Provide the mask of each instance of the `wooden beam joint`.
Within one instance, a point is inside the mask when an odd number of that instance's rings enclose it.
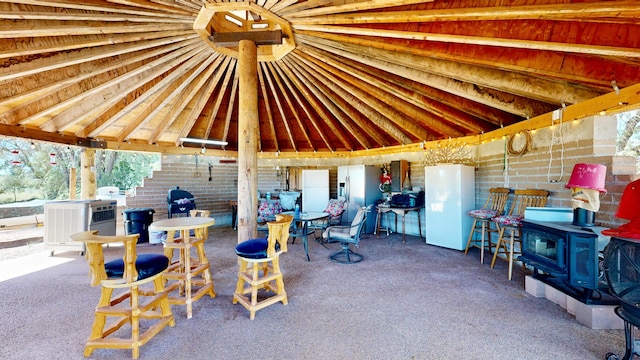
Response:
[[[259,31],[237,32],[217,32],[207,38],[219,47],[238,47],[240,40],[252,40],[257,46],[264,45],[281,45],[283,42],[283,38],[287,38],[283,34],[281,30],[277,30],[273,31]]]

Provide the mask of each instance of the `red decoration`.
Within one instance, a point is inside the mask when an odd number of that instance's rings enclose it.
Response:
[[[19,151],[17,150],[13,150],[12,153],[12,159],[11,164],[13,165],[17,165],[21,164],[20,160],[19,159]]]

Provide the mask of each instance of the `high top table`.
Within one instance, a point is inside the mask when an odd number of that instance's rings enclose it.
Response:
[[[169,296],[169,303],[187,305],[187,318],[192,318],[192,303],[208,293],[212,298],[216,297],[210,271],[210,266],[204,250],[206,228],[215,224],[215,219],[208,217],[180,217],[156,221],[150,224],[149,231],[167,231],[167,239],[164,244],[164,253],[169,258],[170,264],[165,274],[167,280],[178,280],[166,288],[170,292],[178,288],[179,296]],[[178,261],[172,262],[173,250],[179,250],[180,255]],[[192,259],[190,254],[192,246],[196,248],[197,258]],[[192,285],[200,286],[193,295],[192,291]],[[179,237],[175,237],[175,232],[179,232]],[[194,235],[191,235],[191,230],[194,230]],[[184,296],[179,295],[184,290]]]

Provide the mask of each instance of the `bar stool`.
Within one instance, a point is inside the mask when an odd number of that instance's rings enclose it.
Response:
[[[499,229],[499,236],[498,240],[491,264],[492,270],[498,257],[508,262],[508,280],[512,279],[513,262],[521,252],[521,233],[522,221],[524,218],[524,212],[527,207],[545,207],[549,194],[547,190],[528,189],[524,190],[514,190],[515,195],[510,212],[506,215],[494,217],[492,221],[495,222]],[[504,236],[506,231],[510,232],[508,238]],[[525,265],[522,264],[524,270]]]
[[[490,253],[492,245],[491,238],[491,233],[498,232],[498,228],[492,229],[491,224],[491,219],[496,216],[501,215],[504,211],[511,189],[500,187],[489,189],[489,197],[482,208],[469,211],[467,214],[474,218],[472,225],[465,251],[465,256],[468,252],[470,247],[476,247],[480,249],[480,262],[484,263],[484,250],[486,244]],[[474,242],[474,235],[480,232],[480,239],[479,244],[477,238]]]
[[[132,349],[132,359],[137,359],[141,347],[167,326],[173,327],[175,322],[167,297],[168,293],[164,286],[163,274],[169,263],[168,258],[161,254],[145,254],[137,255],[136,246],[140,234],[120,236],[99,236],[97,229],[73,234],[69,237],[74,241],[86,243],[86,257],[90,268],[91,286],[100,286],[101,290],[100,300],[94,311],[94,321],[91,332],[84,349],[84,357],[90,356],[96,348],[117,349]],[[123,243],[124,256],[105,262],[103,250],[105,245]],[[122,336],[128,333],[122,329],[130,328],[128,339]],[[139,326],[141,322],[145,323],[144,327]]]
[[[256,311],[278,302],[282,302],[285,306],[288,301],[279,264],[279,255],[287,251],[287,244],[290,226],[293,220],[293,216],[284,214],[277,214],[276,221],[267,223],[269,230],[268,237],[244,241],[236,246],[235,250],[239,260],[239,269],[236,290],[233,296],[233,304],[240,303],[250,312],[250,319],[254,320]],[[258,302],[258,292],[261,288],[274,294]],[[251,294],[251,298],[247,297],[246,294]],[[262,275],[259,274],[262,269]]]

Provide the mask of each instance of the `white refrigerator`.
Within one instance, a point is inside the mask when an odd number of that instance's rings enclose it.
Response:
[[[425,167],[425,203],[426,225],[426,243],[456,250],[465,250],[472,223],[471,217],[467,215],[468,211],[475,208],[475,176],[474,167],[460,164],[447,164],[445,165],[429,166]]]
[[[359,208],[365,206],[375,203],[375,201],[381,199],[382,195],[379,189],[379,179],[382,172],[378,166],[360,165],[338,166],[338,199],[346,200],[347,208],[342,218],[343,224],[351,224]],[[375,209],[367,214],[367,219],[364,230],[365,233],[373,233],[375,229],[376,216]]]
[[[302,170],[302,207],[301,211],[308,212],[321,212],[325,209],[329,202],[329,169],[321,169],[319,170]]]

